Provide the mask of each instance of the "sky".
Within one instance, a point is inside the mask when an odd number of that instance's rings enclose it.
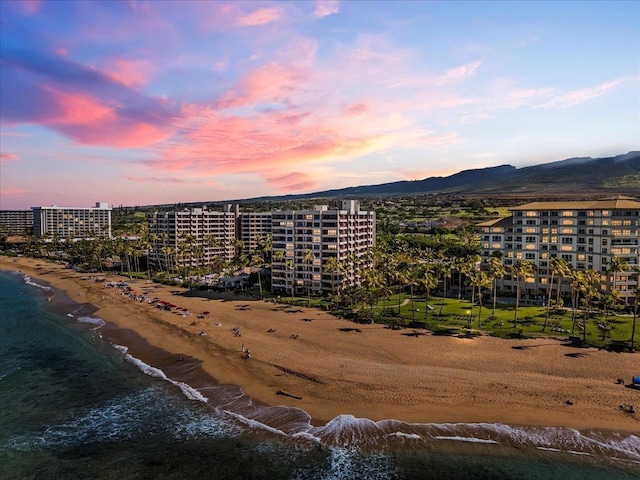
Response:
[[[234,200],[450,175],[466,169],[509,164],[519,167],[577,157],[607,157],[640,149],[640,1],[356,1],[96,1],[0,0],[0,210],[52,205],[89,208],[99,201],[126,206]]]

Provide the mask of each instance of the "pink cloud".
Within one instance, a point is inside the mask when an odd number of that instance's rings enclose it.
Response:
[[[8,3],[14,7],[22,13],[26,15],[32,15],[39,12],[42,3],[40,0],[10,0]]]
[[[281,9],[276,7],[263,7],[265,8],[260,8],[251,13],[239,16],[236,21],[236,25],[244,27],[249,26],[257,26],[271,23],[279,19],[282,13]]]
[[[10,153],[0,153],[0,163],[4,163],[5,162],[19,160],[20,156],[16,154]]]
[[[125,175],[122,177],[133,182],[139,183],[174,184],[184,184],[188,183],[185,179],[181,178],[173,177],[143,177]]]
[[[321,17],[328,16],[333,14],[337,14],[339,11],[339,0],[316,0],[316,7],[313,14],[317,17]]]
[[[30,191],[19,187],[9,186],[10,187],[1,188],[0,193],[2,196],[17,196],[24,195],[30,193]]]
[[[111,79],[128,87],[138,88],[147,84],[149,77],[150,65],[148,61],[134,61],[121,58],[111,60],[111,64],[106,67],[107,74]]]
[[[310,190],[317,187],[320,183],[311,175],[298,172],[293,172],[283,175],[265,175],[264,177],[270,185],[274,185],[279,193],[289,193]]]
[[[305,79],[303,72],[299,69],[291,67],[287,67],[276,63],[271,63],[260,68],[247,75],[240,83],[237,88],[226,93],[219,102],[219,107],[226,108],[249,104],[254,104],[262,102],[288,103],[288,96],[301,85]]]
[[[345,109],[345,113],[350,116],[358,116],[362,114],[366,113],[370,111],[370,107],[367,105],[363,103],[356,103],[358,104],[354,104],[348,105]]]
[[[66,49],[62,48],[56,48],[54,51],[55,54],[60,57],[64,57],[68,56],[68,52]]]
[[[44,87],[43,90],[48,93],[49,108],[47,112],[47,118],[43,119],[41,123],[62,132],[73,139],[83,144],[102,145],[125,148],[130,147],[143,147],[163,141],[170,136],[170,132],[165,131],[149,123],[124,117],[113,108],[103,104],[97,99],[91,95],[78,93],[69,93],[50,87]]]

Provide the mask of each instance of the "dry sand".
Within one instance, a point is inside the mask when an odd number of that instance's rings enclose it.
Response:
[[[532,340],[505,340],[484,336],[472,339],[432,336],[427,331],[411,337],[412,329],[390,330],[380,325],[361,325],[338,319],[322,311],[223,294],[208,294],[210,298],[188,296],[186,289],[138,281],[128,282],[134,289],[190,310],[194,314],[186,317],[131,300],[119,289],[107,288],[57,264],[23,258],[15,260],[2,257],[1,268],[21,271],[63,290],[76,302],[94,304],[99,310],[94,314],[120,327],[136,331],[152,345],[177,355],[187,355],[201,360],[203,369],[221,383],[239,385],[254,401],[269,405],[287,405],[301,408],[310,414],[314,425],[321,425],[343,413],[374,420],[397,419],[414,423],[484,422],[516,425],[565,426],[581,430],[598,429],[640,432],[640,412],[632,415],[619,410],[619,404],[640,406],[640,391],[615,383],[619,377],[630,383],[631,375],[640,375],[640,355],[613,353],[592,348],[580,349],[565,346],[561,340],[551,337]],[[297,399],[276,394],[278,389],[303,398]],[[242,345],[251,350],[251,359],[243,359]],[[204,320],[196,317],[201,310],[211,312]],[[110,281],[123,281],[124,277],[114,275],[106,277]],[[240,328],[241,337],[232,335],[232,327]],[[127,346],[126,335],[121,332],[119,342]]]

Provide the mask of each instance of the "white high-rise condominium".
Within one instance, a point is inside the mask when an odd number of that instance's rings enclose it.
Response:
[[[147,214],[147,225],[151,241],[150,258],[151,262],[163,269],[171,269],[187,266],[195,268],[207,268],[218,262],[225,262],[233,259],[235,252],[236,228],[236,213],[229,204],[223,211],[210,211],[206,207],[190,208],[163,212],[155,211]]]
[[[111,238],[111,210],[107,203],[99,202],[92,208],[50,206],[52,207],[32,207],[33,215],[33,234],[37,237],[57,236],[62,239],[69,238],[73,239],[82,238]]]
[[[308,290],[315,293],[330,292],[340,285],[359,285],[361,281],[361,271],[372,266],[372,258],[369,254],[375,245],[375,211],[360,211],[360,203],[356,200],[342,201],[341,209],[330,209],[325,204],[310,210],[272,211],[272,291],[277,292],[289,292],[304,293]],[[337,262],[331,262],[334,257]],[[334,263],[334,268],[329,267]]]

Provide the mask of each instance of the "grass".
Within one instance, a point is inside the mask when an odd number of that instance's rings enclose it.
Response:
[[[373,317],[376,322],[396,326],[400,325],[416,329],[423,328],[429,330],[435,335],[460,335],[471,336],[484,333],[503,338],[532,338],[550,336],[569,339],[572,337],[583,338],[583,333],[578,324],[583,322],[583,312],[578,310],[575,328],[573,323],[571,310],[552,311],[547,322],[547,328],[543,331],[546,313],[544,307],[531,305],[522,305],[518,307],[517,326],[514,326],[514,305],[498,304],[494,313],[490,298],[483,306],[479,322],[478,316],[480,310],[477,304],[472,307],[471,302],[465,299],[449,298],[431,297],[428,302],[423,298],[414,297],[413,306],[409,295],[403,295],[400,299],[400,314],[398,315],[398,295],[393,295],[384,302],[380,301],[378,305],[373,307]],[[586,328],[586,345],[601,348],[624,350],[631,338],[633,317],[624,315],[609,316],[607,323],[608,332],[604,340],[598,324],[605,325],[605,314],[588,316]],[[311,297],[311,307],[326,309],[332,308],[327,298],[318,297]],[[300,306],[307,306],[308,299],[302,296],[293,298],[282,296],[279,301]],[[348,318],[356,316],[352,313],[363,307],[358,304],[352,309],[344,310],[336,313]],[[640,318],[637,323],[635,338],[636,350],[640,345]],[[370,313],[371,307],[365,306],[363,311]],[[427,305],[433,308],[428,310]]]

